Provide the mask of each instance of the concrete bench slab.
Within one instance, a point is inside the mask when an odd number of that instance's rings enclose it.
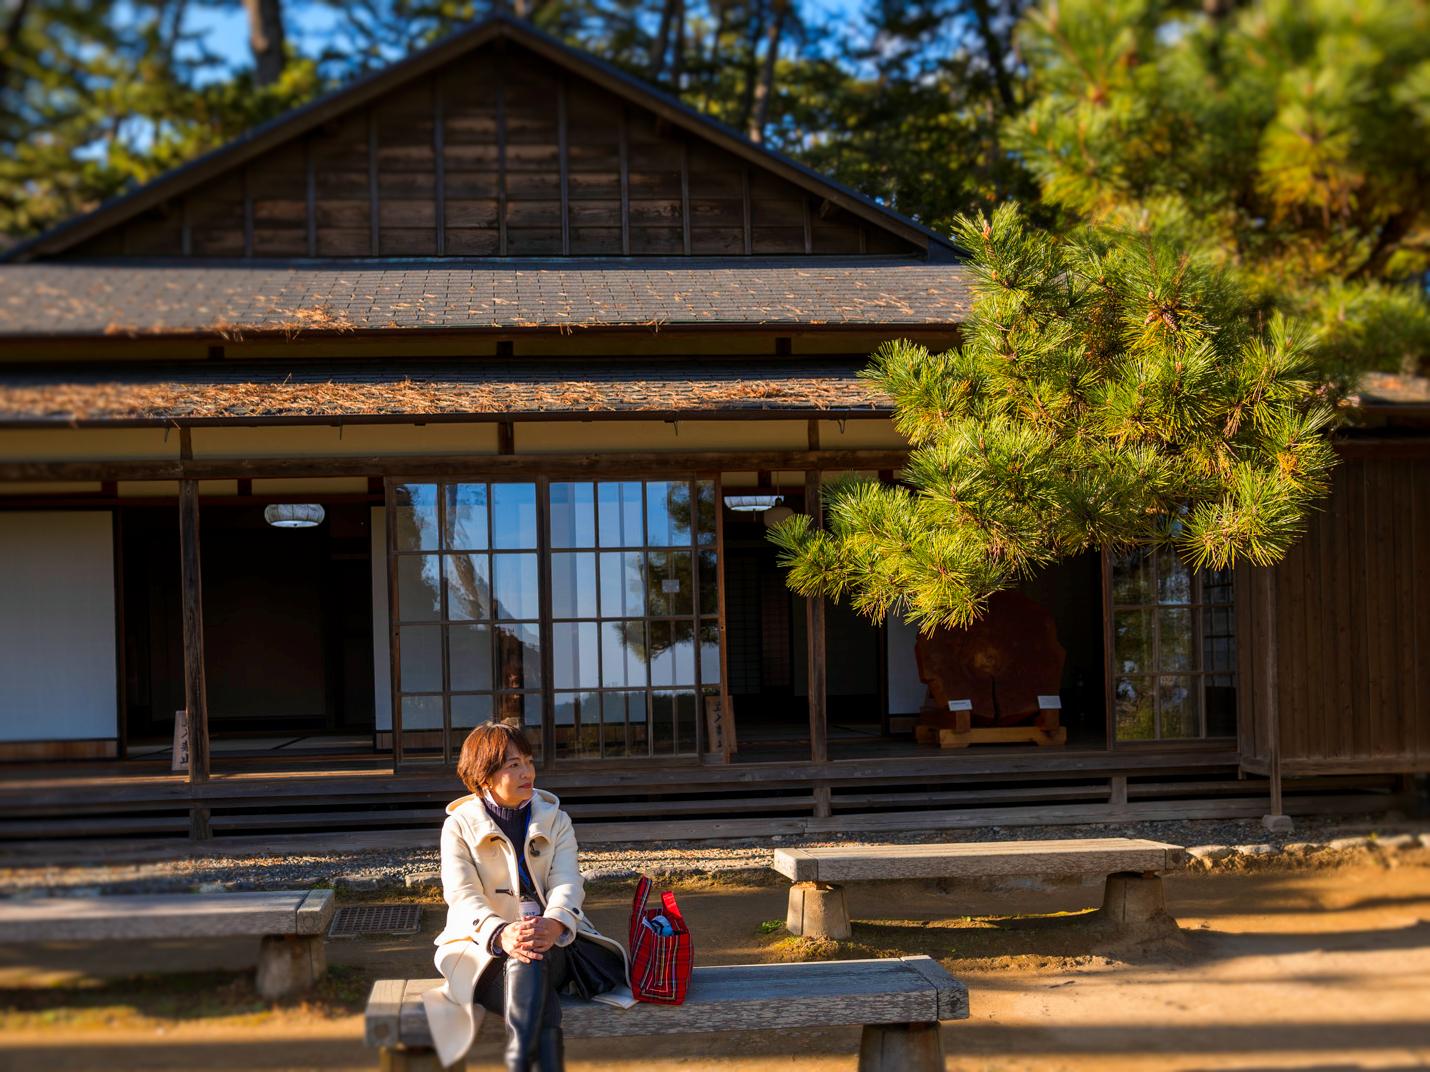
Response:
[[[938,1022],[968,1018],[968,990],[930,957],[918,956],[870,960],[701,967],[694,969],[686,1002],[679,1006],[639,1004],[627,1011],[563,996],[563,1030],[568,1037],[620,1037],[863,1024],[859,1072],[942,1072],[944,1065]],[[441,979],[377,981],[371,993],[366,1016],[366,1042],[382,1052],[382,1069],[397,1072],[437,1069],[421,994],[441,984]],[[481,1020],[480,1037],[505,1037],[501,1018],[488,1015]]]
[[[326,971],[325,934],[335,910],[333,890],[204,894],[119,895],[94,897],[61,897],[0,901],[0,942],[165,940],[253,936],[261,938],[257,974],[258,991],[266,998],[276,999],[304,990]]]
[[[1164,903],[1160,874],[1182,866],[1187,856],[1182,846],[1140,839],[1103,838],[1036,841],[857,846],[775,850],[773,868],[793,881],[786,922],[792,934],[843,940],[851,935],[842,883],[860,881],[1021,876],[1057,877],[1098,874],[1110,879],[1104,898],[1104,912],[1129,923],[1160,912]]]

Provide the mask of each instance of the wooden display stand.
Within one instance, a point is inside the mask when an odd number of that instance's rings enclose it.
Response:
[[[950,715],[936,714],[933,721],[925,714],[914,730],[919,744],[936,745],[943,749],[967,747],[972,744],[1003,744],[1031,742],[1039,746],[1063,746],[1066,742],[1067,730],[1060,725],[1060,702],[1057,697],[1039,696],[1040,709],[1032,724],[1020,726],[972,726],[972,701],[962,700],[949,701]]]

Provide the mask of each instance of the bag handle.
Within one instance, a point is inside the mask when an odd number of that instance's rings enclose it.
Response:
[[[683,932],[687,929],[681,912],[676,901],[673,891],[665,891],[662,895],[662,902],[666,916],[679,926],[675,928],[678,932]]]
[[[643,918],[652,884],[650,878],[642,874],[639,879],[633,903],[629,929],[629,948],[634,951],[639,928]]]

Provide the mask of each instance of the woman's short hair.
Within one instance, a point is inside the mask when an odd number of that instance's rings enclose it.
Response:
[[[505,761],[508,744],[514,745],[521,754],[529,758],[534,755],[531,743],[521,728],[504,722],[490,721],[477,726],[468,734],[461,748],[457,766],[458,776],[471,793],[481,793]]]

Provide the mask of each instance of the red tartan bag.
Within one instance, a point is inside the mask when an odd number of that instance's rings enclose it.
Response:
[[[635,895],[630,922],[630,985],[632,994],[638,1001],[675,1005],[682,1004],[686,997],[693,961],[693,952],[691,938],[673,893],[667,890],[661,894],[661,906],[654,907],[647,904],[652,884],[650,878],[641,875]],[[674,933],[668,936],[660,934],[645,922],[664,915]]]

